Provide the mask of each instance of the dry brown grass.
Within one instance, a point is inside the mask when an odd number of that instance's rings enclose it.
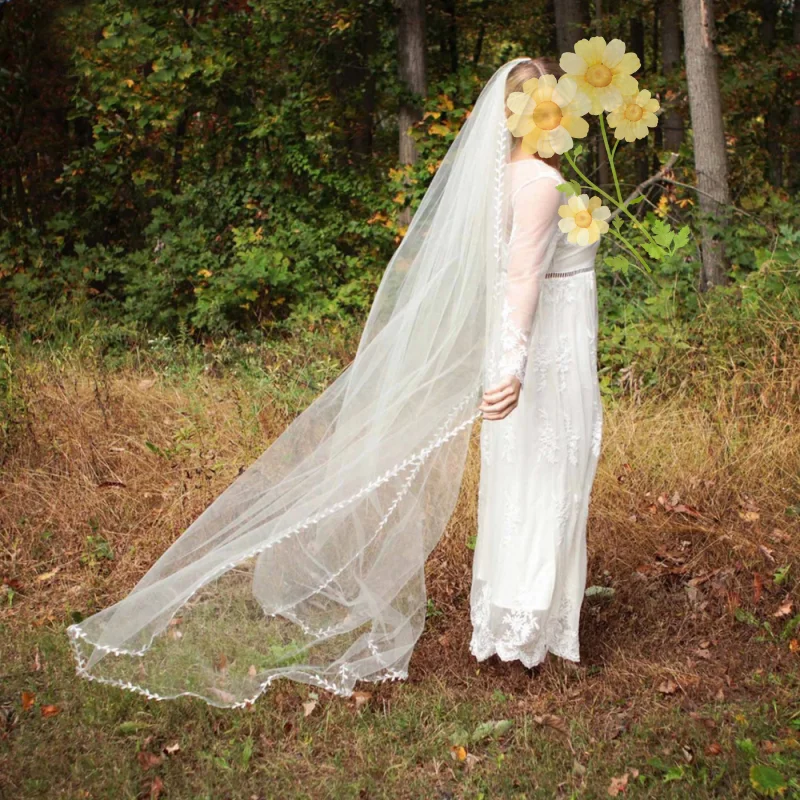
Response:
[[[793,583],[776,587],[771,576],[780,567],[800,561],[800,524],[785,511],[800,501],[800,412],[789,396],[766,407],[761,399],[734,402],[730,390],[720,390],[713,404],[701,406],[686,397],[610,403],[606,406],[603,451],[594,487],[589,525],[590,583],[613,585],[617,593],[611,604],[587,605],[582,622],[582,676],[577,684],[568,664],[550,659],[538,689],[562,690],[568,681],[582,702],[632,693],[671,678],[686,693],[698,688],[709,697],[763,660],[763,646],[747,648],[753,631],[734,620],[733,610],[741,605],[770,618]],[[122,597],[199,512],[284,428],[288,418],[265,400],[248,399],[236,382],[205,376],[179,387],[128,371],[99,375],[75,368],[57,369],[40,365],[26,369],[21,385],[29,411],[25,432],[5,462],[0,499],[0,575],[18,591],[13,603],[4,606],[0,619],[18,625],[67,620],[71,611],[90,612]],[[477,679],[488,690],[501,684],[521,691],[530,682],[518,663],[478,665],[468,653],[470,552],[466,544],[475,531],[479,457],[476,427],[457,511],[428,564],[428,593],[440,615],[433,616],[414,655],[411,680],[440,680],[453,685]],[[106,560],[96,546],[103,539],[115,556]],[[586,679],[594,669],[604,672],[601,684]],[[537,690],[529,702],[546,704],[546,693]],[[797,658],[782,644],[776,657]]]

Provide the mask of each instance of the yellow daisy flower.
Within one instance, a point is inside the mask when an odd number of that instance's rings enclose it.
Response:
[[[654,112],[661,106],[656,98],[652,98],[649,90],[641,90],[636,95],[623,95],[622,102],[607,115],[608,126],[615,129],[615,137],[630,142],[647,136],[650,128],[655,127],[658,123],[658,118]]]
[[[562,53],[559,63],[564,72],[577,83],[578,90],[583,92],[590,98],[591,104],[590,114],[600,115],[603,110],[611,111],[621,103],[623,95],[631,95],[637,93],[638,85],[632,74],[640,68],[640,59],[634,52],[625,52],[625,44],[619,39],[614,39],[607,43],[603,37],[598,36],[576,42],[573,52]]]
[[[551,157],[555,153],[562,154],[573,146],[573,137],[582,138],[588,133],[588,122],[582,117],[589,111],[589,99],[579,91],[574,81],[564,76],[557,81],[555,76],[548,74],[527,80],[522,86],[522,91],[510,93],[506,103],[512,113],[507,119],[507,127],[514,136],[522,139],[521,146],[526,153],[532,154],[537,153],[543,158]]]
[[[601,235],[608,231],[609,226],[606,220],[610,215],[610,209],[602,204],[601,198],[595,195],[590,198],[585,193],[579,196],[574,195],[569,198],[567,203],[560,206],[558,210],[560,218],[558,225],[559,229],[567,235],[567,240],[571,243],[581,245],[590,245],[597,241]]]

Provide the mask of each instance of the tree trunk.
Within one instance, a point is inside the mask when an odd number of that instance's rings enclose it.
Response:
[[[789,152],[789,179],[788,184],[791,191],[800,189],[800,104],[795,101],[790,112],[789,133],[790,141]],[[793,42],[796,48],[800,47],[800,0],[794,0],[793,9]],[[796,76],[791,80],[794,89],[789,92],[789,97],[798,97],[798,80]]]
[[[630,21],[630,50],[640,55],[641,66],[639,73],[640,85],[644,84],[649,71],[646,59],[645,34],[643,21],[639,16]],[[635,181],[637,185],[642,183],[649,177],[650,173],[648,161],[649,137],[637,139],[635,145]]]
[[[399,52],[399,76],[402,84],[407,91],[419,97],[424,97],[426,92],[425,21],[425,0],[399,0],[398,6],[400,11],[398,36]],[[415,144],[407,130],[421,118],[421,108],[416,98],[401,104],[399,115],[399,159],[402,164],[415,164],[418,156]]]
[[[554,6],[556,30],[556,38],[558,49],[558,56],[565,52],[573,50],[576,42],[584,37],[583,20],[580,0],[554,0]]]
[[[419,157],[415,143],[409,132],[412,125],[421,118],[422,112],[418,98],[423,98],[426,93],[425,11],[425,0],[399,0],[398,6],[400,11],[398,35],[399,55],[399,77],[406,91],[411,93],[414,97],[401,103],[399,114],[399,162],[404,165],[414,165]],[[410,208],[405,207],[397,219],[401,226],[407,226],[411,219]]]
[[[447,34],[446,48],[450,58],[450,72],[456,73],[459,67],[458,44],[458,36],[457,15],[456,0],[444,0],[444,11],[447,16]]]
[[[780,67],[778,67],[776,76],[775,85],[765,118],[765,144],[768,155],[768,180],[773,186],[780,187],[783,181],[782,114],[782,105],[780,100],[782,76]],[[775,47],[778,6],[777,0],[761,0],[761,11],[762,19],[759,32],[764,55],[773,55]]]
[[[694,138],[694,152],[700,208],[705,218],[701,224],[702,244],[702,265],[699,287],[702,292],[711,286],[724,284],[727,280],[727,268],[724,243],[713,236],[708,220],[713,218],[717,224],[724,224],[729,212],[730,197],[726,151],[718,76],[717,56],[714,40],[714,21],[713,0],[682,0],[686,67],[690,112]]]
[[[659,7],[660,15],[662,63],[662,71],[666,77],[677,75],[681,62],[681,38],[679,5],[677,0],[661,0]],[[663,113],[661,124],[657,127],[663,130],[665,149],[672,152],[678,152],[683,141],[684,133],[684,124],[683,115],[677,107]]]

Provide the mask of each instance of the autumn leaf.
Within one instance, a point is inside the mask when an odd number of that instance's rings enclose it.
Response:
[[[164,787],[163,782],[160,777],[156,776],[151,784],[150,791],[150,796],[149,800],[159,800]]]
[[[316,692],[309,692],[308,696],[309,700],[302,704],[304,711],[304,717],[308,717],[316,708],[319,697]]]
[[[49,717],[54,716],[60,713],[61,711],[60,707],[56,705],[46,705],[41,707],[41,712],[43,717]]]
[[[787,595],[778,610],[773,613],[773,616],[779,618],[787,616],[791,614],[793,606],[793,602],[791,598]]]
[[[461,745],[453,745],[451,748],[451,757],[455,760],[459,762],[464,762],[467,758],[467,753],[466,749]]]
[[[364,691],[354,691],[352,695],[355,701],[355,706],[356,710],[360,709],[368,703],[372,696],[372,693]]]
[[[161,764],[163,760],[163,757],[148,751],[141,751],[136,754],[137,760],[143,770],[147,770]]]
[[[754,571],[753,576],[753,600],[754,604],[758,603],[762,595],[763,587],[763,578],[760,573]]]
[[[674,694],[677,690],[677,685],[670,679],[661,682],[658,687],[658,691],[663,694]]]
[[[627,787],[629,775],[627,772],[622,775],[617,777],[612,777],[610,784],[607,790],[608,795],[616,798],[619,794],[624,793]]]
[[[224,673],[226,672],[228,664],[227,656],[222,652],[217,658],[214,663],[214,669],[219,672]]]
[[[57,567],[52,570],[37,576],[36,579],[37,582],[44,582],[49,580],[53,578],[61,569],[61,567]]]
[[[22,701],[22,709],[26,711],[31,709],[35,703],[35,696],[33,693],[23,692],[21,697]]]

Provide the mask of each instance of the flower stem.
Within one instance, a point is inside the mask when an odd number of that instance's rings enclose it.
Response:
[[[618,230],[612,227],[609,227],[609,231],[620,240],[631,253],[642,265],[645,272],[649,274],[652,271],[645,261],[641,257],[634,247],[630,243]]]
[[[633,214],[628,209],[624,204],[619,202],[605,191],[588,179],[579,169],[568,151],[564,153],[568,161],[579,177],[583,180],[586,185],[591,187],[618,208],[630,218],[633,223],[649,240],[654,245],[659,246],[647,230]]]
[[[621,191],[614,163],[614,155],[609,146],[603,112],[599,116],[601,133],[608,158],[618,198],[620,205],[623,201]],[[616,148],[616,143],[615,145],[614,151]]]

